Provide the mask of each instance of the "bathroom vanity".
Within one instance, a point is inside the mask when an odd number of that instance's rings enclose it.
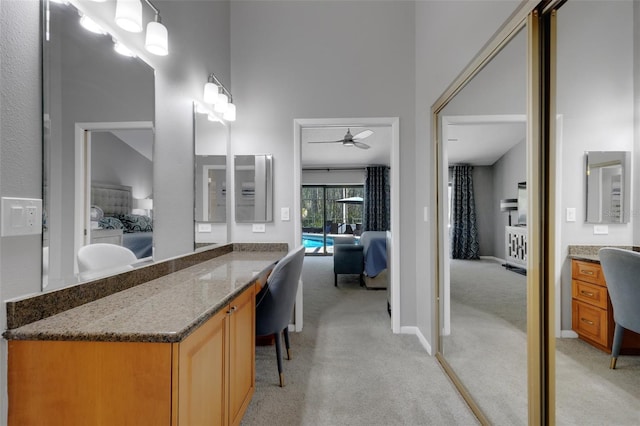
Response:
[[[87,424],[113,424],[158,425],[239,424],[253,394],[255,383],[255,287],[263,285],[275,263],[286,254],[286,245],[275,245],[275,251],[236,250],[240,246],[228,245],[234,248],[220,252],[218,256],[204,261],[188,260],[180,265],[181,269],[42,319],[7,330],[3,335],[8,341],[9,425],[47,424],[54,425]],[[22,322],[17,311],[31,309],[38,303],[51,304],[56,298],[41,301],[25,300],[8,308],[15,317],[14,324]],[[98,281],[82,284],[85,292],[100,292]],[[111,277],[125,281],[137,270]],[[66,296],[58,296],[60,304],[70,297],[68,291]],[[176,270],[175,263],[164,267],[166,271]],[[162,263],[147,267],[162,267]]]

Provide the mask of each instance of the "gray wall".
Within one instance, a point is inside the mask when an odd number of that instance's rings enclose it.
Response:
[[[397,1],[320,2],[262,1],[231,2],[231,36],[233,92],[241,107],[231,133],[231,154],[270,153],[274,155],[274,211],[293,206],[293,183],[295,170],[286,165],[293,165],[293,120],[297,118],[400,117],[400,185],[401,191],[400,234],[401,246],[396,249],[400,259],[402,317],[401,325],[414,325],[416,320],[415,287],[415,206],[414,202],[415,92],[415,2]],[[231,235],[234,241],[280,240],[293,244],[294,230],[290,222],[281,222],[277,216],[275,222],[266,224],[266,234],[252,234],[250,224],[235,224]]]
[[[505,259],[505,226],[508,226],[508,213],[500,211],[499,205],[501,199],[508,198],[517,198],[518,188],[518,182],[526,182],[526,142],[523,140],[502,156],[493,166],[493,186],[494,190],[492,203],[493,203],[496,221],[494,229],[493,250],[494,256],[501,259]],[[513,225],[518,224],[517,211],[513,211],[511,221]]]
[[[634,42],[634,8],[638,10],[638,2],[626,1],[609,2],[567,2],[558,13],[558,54],[557,111],[561,118],[560,147],[561,169],[558,174],[561,180],[559,250],[562,264],[561,291],[561,330],[571,330],[571,283],[570,260],[566,258],[568,245],[580,244],[595,245],[631,245],[638,242],[633,236],[638,227],[634,225],[638,216],[633,214],[629,224],[609,224],[609,235],[593,235],[593,225],[585,224],[585,204],[584,151],[634,151],[634,79],[637,72],[634,68],[634,56],[628,52],[638,52]],[[565,211],[570,207],[576,209],[576,222],[565,222]],[[634,186],[640,184],[637,179],[632,185],[632,193],[638,193]],[[632,204],[637,209],[637,197],[633,197]]]

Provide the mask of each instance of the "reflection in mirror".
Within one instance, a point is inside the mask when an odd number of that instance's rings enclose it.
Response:
[[[227,210],[227,146],[229,133],[228,126],[207,112],[196,104],[194,104],[194,119],[195,185],[195,248],[216,244],[222,244],[228,242]]]
[[[150,257],[152,234],[152,160],[154,105],[154,70],[141,60],[115,53],[111,36],[92,33],[80,26],[78,11],[71,5],[48,2],[48,32],[43,32],[44,167],[43,180],[43,289],[52,290],[78,282],[77,253],[82,246],[104,238],[111,242],[126,244],[127,236],[141,230],[147,231],[144,254],[139,254],[139,259]],[[107,205],[106,198],[116,197],[124,203],[118,206]],[[106,218],[108,214],[121,215],[120,225]]]
[[[568,247],[587,248],[607,245],[620,246],[638,246],[638,224],[629,213],[637,208],[637,187],[638,178],[628,179],[630,168],[638,169],[622,152],[634,152],[634,162],[638,157],[637,121],[638,89],[638,2],[626,1],[600,2],[567,1],[557,11],[557,54],[556,113],[563,118],[560,134],[562,163],[558,165],[557,175],[562,177],[562,192],[558,196],[557,205],[585,208],[586,193],[588,213],[576,218],[576,223],[560,220],[557,246],[562,257],[556,261],[562,265],[561,288],[556,289],[557,319],[562,338],[556,339],[556,424],[591,424],[623,425],[640,424],[640,357],[630,355],[640,353],[640,339],[630,331],[625,331],[622,351],[615,370],[609,369],[613,338],[615,307],[611,303],[606,275],[600,274],[600,266],[596,263],[583,264],[567,255]],[[612,208],[606,198],[617,194],[617,188],[608,184],[607,174],[618,175],[618,161],[624,169],[621,173],[622,219],[617,219],[617,205]],[[589,181],[585,177],[585,151],[590,170]],[[619,223],[615,225],[584,225],[582,217],[589,223]],[[597,274],[597,280],[586,274]]]
[[[628,223],[630,212],[629,202],[630,198],[630,169],[629,165],[630,157],[630,152],[603,151],[591,151],[585,153],[586,195],[586,223]]]
[[[438,223],[443,244],[440,248],[442,271],[439,286],[440,355],[454,372],[477,405],[489,424],[527,425],[527,402],[526,251],[510,243],[509,235],[516,233],[526,239],[527,228],[521,225],[515,211],[501,212],[501,200],[512,200],[515,206],[519,195],[519,183],[526,181],[527,160],[526,137],[526,29],[521,29],[488,64],[463,87],[438,115],[438,138],[441,143],[439,166],[440,217],[445,219]],[[511,258],[525,262],[508,262]],[[514,221],[506,215],[514,213]]]
[[[272,193],[272,175],[273,159],[271,155],[238,155],[234,157],[235,213],[236,223],[255,223],[270,222],[273,220]]]

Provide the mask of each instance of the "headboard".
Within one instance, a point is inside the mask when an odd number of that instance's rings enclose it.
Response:
[[[103,211],[105,216],[111,216],[119,214],[124,214],[131,213],[132,207],[132,190],[130,186],[92,182],[91,195],[91,204],[100,207]]]

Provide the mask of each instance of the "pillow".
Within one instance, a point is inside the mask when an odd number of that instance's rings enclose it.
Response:
[[[100,219],[98,223],[101,228],[106,229],[123,229],[124,231],[124,226],[122,222],[118,219],[114,217],[105,217],[101,219]]]
[[[153,231],[152,222],[151,218],[147,216],[134,214],[125,214],[120,216],[120,219],[124,227],[124,232],[130,233],[137,232],[148,232]]]

